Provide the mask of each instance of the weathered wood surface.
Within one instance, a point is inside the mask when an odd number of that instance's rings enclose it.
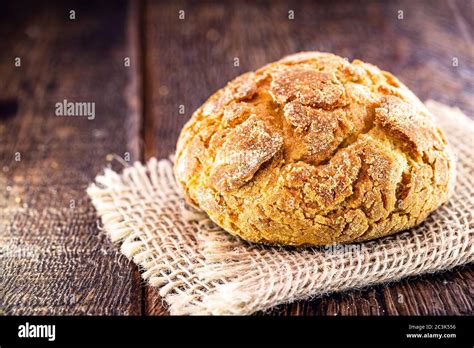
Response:
[[[130,152],[132,158],[138,156],[138,137],[133,138],[127,130],[137,128],[137,120],[125,97],[132,80],[131,72],[124,67],[123,58],[131,55],[126,26],[127,10],[124,2],[91,7],[76,3],[41,6],[33,3],[10,3],[2,12],[0,35],[0,107],[2,111],[0,121],[0,309],[3,314],[106,314],[139,315],[142,310],[141,282],[136,267],[122,256],[118,250],[98,228],[96,214],[85,192],[88,183],[102,170],[108,154]],[[95,102],[96,110],[95,119],[89,120],[85,117],[55,117],[55,103],[65,100]],[[76,10],[76,20],[69,20],[69,9]],[[14,57],[21,57],[21,67],[14,67]],[[20,161],[14,160],[17,153],[22,157]]]
[[[355,2],[351,1],[185,2],[145,1],[87,4],[61,2],[46,6],[12,2],[0,14],[0,287],[0,311],[5,314],[128,314],[163,315],[167,312],[155,290],[142,284],[135,266],[126,260],[99,229],[94,210],[83,190],[107,162],[106,155],[131,153],[131,160],[167,156],[173,151],[179,131],[190,115],[208,96],[235,76],[291,53],[304,50],[321,50],[374,63],[398,76],[423,99],[432,98],[461,108],[470,116],[474,116],[474,104],[472,35],[473,27],[473,1],[431,1]],[[469,314],[473,312],[472,297],[469,292],[474,283],[472,265],[448,272],[406,279],[401,282],[329,295],[315,300],[280,306],[265,314],[278,315],[370,315]],[[63,100],[96,102],[95,120],[54,116],[54,104]],[[16,56],[22,57],[22,68],[13,67]],[[72,22],[68,17],[70,9],[76,9],[76,19]],[[124,67],[123,57],[131,57],[131,68]],[[21,161],[15,162],[15,152],[21,153]],[[288,11],[294,11],[294,20],[288,19]],[[184,11],[184,20],[179,19],[180,10]],[[235,57],[239,59],[239,66],[234,66]],[[76,207],[69,208],[72,199]],[[184,115],[178,111],[182,104]]]

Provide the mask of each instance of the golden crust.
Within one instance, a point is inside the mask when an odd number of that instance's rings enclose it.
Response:
[[[253,242],[293,245],[322,245],[366,240],[380,237],[417,225],[448,198],[448,192],[453,183],[454,164],[446,139],[433,122],[432,117],[422,103],[396,78],[372,65],[356,60],[351,63],[335,55],[317,52],[304,52],[286,57],[255,72],[242,75],[217,92],[197,110],[182,130],[177,146],[175,174],[189,203],[204,210],[212,220],[229,232]]]

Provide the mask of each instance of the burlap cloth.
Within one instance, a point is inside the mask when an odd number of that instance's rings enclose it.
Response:
[[[440,126],[445,132],[457,155],[457,181],[455,191],[450,201],[431,214],[423,224],[406,232],[364,243],[335,247],[301,249],[252,245],[230,235],[218,227],[202,214],[191,210],[183,201],[173,175],[171,161],[151,159],[146,165],[136,163],[119,174],[108,168],[87,190],[102,221],[103,227],[113,241],[121,244],[121,252],[136,263],[143,271],[142,276],[152,287],[157,287],[172,314],[248,314],[280,304],[352,288],[359,288],[378,283],[398,280],[404,277],[447,269],[473,261],[474,164],[472,157],[474,146],[474,123],[459,110],[429,100],[426,105],[435,115]]]

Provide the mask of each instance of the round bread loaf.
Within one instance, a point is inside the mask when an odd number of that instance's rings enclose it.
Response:
[[[305,52],[292,55],[253,72],[241,75],[210,97],[193,115],[182,131],[178,141],[175,163],[175,177],[182,187],[187,201],[206,212],[213,221],[227,231],[251,242],[290,245],[323,245],[367,240],[391,234],[418,224],[447,199],[454,182],[454,161],[444,136],[421,101],[394,76],[371,65],[355,59],[352,63],[336,55],[317,52]]]

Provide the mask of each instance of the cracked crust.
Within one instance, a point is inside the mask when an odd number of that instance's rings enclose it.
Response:
[[[391,234],[418,224],[447,199],[453,184],[454,162],[446,139],[433,122],[431,114],[417,98],[396,78],[372,65],[356,60],[351,63],[335,55],[317,52],[304,52],[286,57],[257,71],[241,75],[210,97],[193,115],[182,131],[177,146],[175,174],[188,202],[206,212],[212,220],[229,232],[252,242],[289,245],[323,245],[368,240]]]

